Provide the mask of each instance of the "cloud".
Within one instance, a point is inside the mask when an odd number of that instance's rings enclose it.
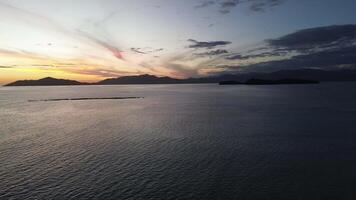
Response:
[[[275,39],[268,39],[265,44],[261,47],[255,48],[243,53],[237,53],[231,54],[225,57],[228,60],[247,60],[257,58],[265,58],[278,56],[299,55],[305,55],[320,52],[326,51],[327,50],[344,48],[352,46],[356,43],[356,25],[334,25],[332,26],[318,27],[300,30],[290,34],[285,35]]]
[[[219,12],[222,14],[227,14],[231,12],[234,8],[240,5],[247,5],[248,9],[253,12],[262,12],[266,10],[268,8],[278,6],[284,3],[287,0],[213,0],[206,0],[195,6],[195,8],[203,8],[211,6],[215,4],[218,5]]]
[[[264,11],[264,7],[267,5],[263,2],[256,2],[250,5],[250,10],[251,10],[255,12],[262,12]]]
[[[220,8],[219,12],[222,14],[226,14],[230,12],[232,8],[236,7],[240,2],[239,0],[225,0],[221,2],[220,3]]]
[[[147,53],[140,50],[140,48],[131,48],[131,52],[132,51],[136,53],[145,54],[147,54]]]
[[[131,73],[126,71],[122,71],[115,69],[110,69],[106,66],[95,66],[95,68],[79,68],[75,67],[68,69],[65,70],[68,71],[72,73],[84,75],[89,75],[98,76],[104,78],[112,78],[127,75],[137,74],[135,73]]]
[[[118,48],[107,43],[99,40],[96,40],[97,43],[111,52],[113,55],[114,56],[119,59],[122,60],[124,60],[124,58],[122,54],[122,51],[118,49]]]
[[[94,42],[105,49],[112,53],[113,56],[120,60],[124,60],[124,58],[122,54],[123,51],[122,51],[118,48],[115,46],[104,41],[94,37],[84,32],[80,31],[78,31],[79,33],[90,40]]]
[[[333,25],[335,26],[316,27],[302,30],[274,39],[266,40],[267,42],[265,46],[256,48],[243,53],[236,53],[225,56],[225,59],[230,62],[239,61],[255,61],[254,63],[248,62],[250,63],[224,64],[221,67],[229,71],[233,70],[238,71],[274,71],[283,69],[306,68],[313,68],[332,69],[350,67],[356,68],[356,25]],[[264,58],[264,62],[256,62],[255,58]]]
[[[192,39],[188,39],[189,42],[194,43],[190,45],[187,47],[196,49],[201,48],[205,48],[210,49],[220,46],[224,46],[232,43],[229,41],[216,41],[202,42]]]
[[[350,44],[352,42],[356,42],[356,25],[335,25],[333,26],[319,27],[301,30],[276,39],[267,40],[270,46],[275,47],[281,48],[285,48],[291,50],[302,50],[328,47],[326,48],[332,47],[346,45]]]
[[[247,55],[237,54],[229,56],[226,57],[227,60],[245,60],[257,58],[271,57],[274,56],[284,56],[288,53],[284,52],[276,51],[272,51],[270,52],[264,52],[256,54],[251,54]]]
[[[170,64],[166,66],[170,69],[172,69],[175,71],[171,74],[177,77],[194,77],[198,75],[199,75],[198,70],[199,69],[191,68],[190,68],[181,64],[174,63],[170,63]]]
[[[351,47],[343,48],[324,51],[305,55],[301,55],[295,56],[289,59],[271,61],[258,63],[245,66],[225,66],[228,70],[255,72],[266,72],[277,71],[283,69],[313,68],[328,69],[349,68],[356,68],[356,45]]]
[[[0,6],[1,10],[0,14],[1,18],[10,19],[16,21],[17,21],[31,25],[35,27],[44,28],[52,31],[61,33],[66,34],[71,34],[71,32],[62,26],[62,25],[55,21],[51,19],[33,12],[7,4],[0,2]]]
[[[250,0],[250,3],[249,8],[251,11],[258,12],[263,12],[267,9],[266,8],[277,6],[278,6],[285,2],[287,0],[256,0],[252,1]]]
[[[124,60],[121,50],[110,43],[103,41],[81,31],[69,29],[67,27],[62,25],[56,21],[46,17],[11,5],[5,4],[0,2],[0,6],[3,12],[0,12],[0,16],[4,18],[10,19],[17,20],[28,25],[32,25],[33,27],[37,27],[42,29],[46,29],[55,33],[59,33],[64,35],[72,39],[76,40],[80,42],[93,42],[100,46],[109,51],[117,58],[121,60]],[[108,17],[112,17],[115,13],[108,15]],[[52,43],[47,43],[48,47],[52,45]],[[19,53],[18,54],[19,56],[23,56]],[[36,56],[41,56],[39,55],[33,55]]]
[[[241,1],[237,0],[226,0],[220,3],[220,4],[222,8],[227,8],[234,7]]]
[[[44,59],[48,58],[48,57],[44,55],[40,55],[40,54],[28,51],[16,49],[15,50],[5,49],[1,49],[0,47],[0,56],[10,57],[19,58],[34,59],[32,60]]]
[[[119,13],[119,11],[115,11],[111,12],[106,16],[100,20],[96,22],[94,22],[95,27],[96,26],[100,26],[104,24],[114,17],[115,15]]]
[[[199,4],[194,7],[196,9],[204,8],[212,5],[216,3],[212,0],[208,0],[200,2],[200,4]]]
[[[216,49],[218,50],[214,50],[206,52],[200,53],[196,53],[195,55],[203,57],[206,56],[214,56],[218,55],[227,54],[228,52],[227,50],[223,49]]]
[[[0,65],[0,69],[20,68],[44,70],[52,70],[75,74],[86,75],[91,75],[103,77],[116,77],[120,75],[126,74],[130,74],[129,72],[117,70],[116,68],[108,66],[101,64],[93,63],[85,59],[73,58],[68,59],[66,58],[58,58],[47,56],[37,54],[32,52],[21,50],[14,50],[0,49],[0,56],[4,56],[9,58],[12,57],[14,58],[15,62],[14,64],[5,65],[5,64]]]
[[[143,54],[155,53],[156,52],[162,51],[165,49],[161,48],[155,49],[148,47],[144,48],[131,48],[130,50],[136,53]]]

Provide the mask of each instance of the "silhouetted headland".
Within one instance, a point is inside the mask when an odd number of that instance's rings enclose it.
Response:
[[[315,69],[299,69],[297,70],[282,70],[269,73],[259,73],[253,72],[249,73],[229,74],[223,74],[219,75],[195,78],[179,79],[168,77],[160,77],[148,74],[132,76],[126,76],[115,78],[111,78],[100,81],[96,83],[84,83],[73,80],[57,79],[49,77],[37,80],[25,80],[17,81],[4,86],[48,86],[71,85],[114,85],[137,84],[180,84],[219,83],[222,85],[245,84],[289,84],[306,83],[322,81],[356,81],[356,70],[335,70],[331,71]]]
[[[47,77],[42,79],[36,80],[21,80],[5,85],[6,86],[53,86],[70,85],[84,85],[85,83],[78,82],[78,81],[63,79],[58,79],[50,77]]]

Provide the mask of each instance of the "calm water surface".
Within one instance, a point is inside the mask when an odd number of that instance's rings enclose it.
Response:
[[[323,83],[318,85],[241,86],[195,85],[152,85],[41,87],[0,87],[0,199],[145,199],[301,199],[356,199],[356,83]],[[41,102],[27,102],[31,100],[58,98],[120,97],[140,95],[143,99]]]

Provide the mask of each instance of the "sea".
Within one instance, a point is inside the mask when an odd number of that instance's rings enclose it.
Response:
[[[231,199],[312,200],[338,199],[347,200],[356,200],[356,82],[326,82],[321,84],[295,85],[238,85],[222,86],[215,84],[147,85],[70,86],[28,87],[0,87],[0,200],[80,200],[84,199],[147,200],[227,200]],[[124,97],[141,97],[128,99]]]

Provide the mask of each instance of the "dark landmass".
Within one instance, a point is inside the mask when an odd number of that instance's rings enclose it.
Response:
[[[302,79],[307,80],[328,81],[356,81],[356,70],[332,70],[308,69],[299,69],[297,70],[282,70],[270,73],[253,73],[249,75],[248,74],[249,79],[253,78],[260,79],[268,79],[272,80],[283,79]]]
[[[95,85],[109,85],[132,84],[184,84],[207,83],[218,83],[222,82],[226,84],[235,84],[244,83],[251,79],[274,80],[304,80],[327,81],[356,81],[356,70],[338,70],[330,71],[315,69],[300,69],[296,70],[284,70],[268,73],[250,73],[228,74],[196,78],[178,79],[167,77],[159,77],[152,75],[144,74],[146,75],[128,76],[106,79],[92,84]],[[69,85],[91,85],[72,80],[57,79],[48,77],[40,80],[28,80],[18,81],[11,83],[5,86],[46,86]]]
[[[338,70],[330,71],[315,69],[300,69],[296,70],[284,70],[268,73],[247,73],[231,74],[227,74],[212,76],[197,78],[178,79],[167,77],[159,77],[151,75],[126,76],[117,78],[113,78],[104,80],[95,84],[102,85],[130,84],[185,84],[208,83],[219,83],[223,81],[234,81],[234,84],[244,83],[250,79],[276,80],[287,79],[315,80],[316,81],[356,81],[356,70]]]
[[[275,80],[288,79],[313,80],[321,82],[326,81],[356,81],[356,70],[336,70],[330,71],[315,69],[300,69],[296,70],[282,70],[269,73],[255,73],[257,72],[234,74],[228,74],[217,76],[196,79],[195,81],[199,81],[211,83],[219,83],[223,81],[234,81],[238,82],[243,83],[251,79]]]
[[[85,83],[78,82],[78,81],[62,79],[57,79],[49,77],[47,77],[42,79],[36,80],[22,80],[18,81],[5,85],[6,86],[52,86],[69,85],[84,85]]]
[[[316,84],[320,82],[318,81],[311,80],[297,79],[281,79],[275,80],[257,79],[250,79],[245,82],[231,81],[223,81],[219,82],[219,85],[242,85],[240,84],[249,85],[270,85],[287,84]]]
[[[244,83],[236,81],[221,81],[220,80],[219,85],[233,85],[244,84]]]
[[[179,79],[176,79],[168,77],[159,77],[152,75],[145,74],[145,75],[130,76],[126,76],[117,78],[106,79],[95,84],[102,85],[107,85],[126,84],[176,84],[181,82],[183,80]]]
[[[72,98],[56,99],[51,99],[35,100],[29,100],[29,102],[47,101],[75,101],[92,100],[116,100],[121,99],[119,100],[124,99],[133,99],[144,98],[142,97],[104,97],[102,98]]]
[[[285,79],[273,80],[255,79],[250,79],[244,83],[247,85],[269,85],[286,84],[316,84],[320,82],[318,81],[311,80],[295,79]]]

